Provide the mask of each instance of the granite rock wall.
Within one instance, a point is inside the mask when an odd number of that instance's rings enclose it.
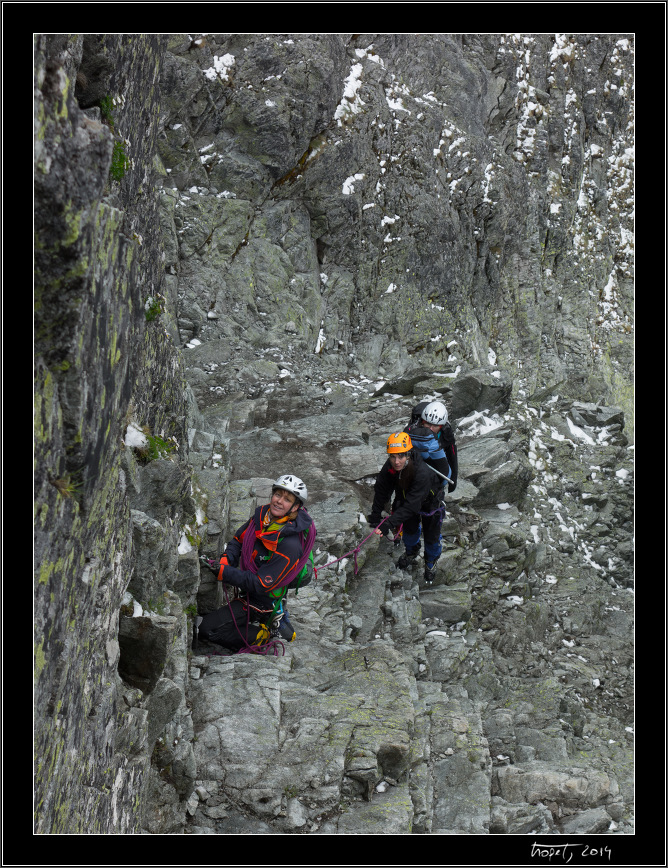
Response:
[[[35,36],[35,830],[40,833],[238,833],[627,834],[633,830],[633,288],[633,38],[626,34],[58,34]],[[278,656],[219,656],[214,648],[191,647],[194,616],[223,604],[223,588],[198,559],[215,555],[284,471],[306,480],[318,535],[318,579],[290,603],[298,638]],[[444,548],[434,585],[396,567],[393,547],[373,539],[337,566],[370,533],[364,519],[388,434],[403,427],[413,404],[426,396],[446,401],[460,448],[460,482],[445,504]]]

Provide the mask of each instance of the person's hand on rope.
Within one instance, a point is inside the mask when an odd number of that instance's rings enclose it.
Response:
[[[374,534],[379,535],[385,536],[391,541],[393,541],[395,537],[393,531],[389,525],[385,524],[386,519],[383,519],[379,525],[374,529]]]

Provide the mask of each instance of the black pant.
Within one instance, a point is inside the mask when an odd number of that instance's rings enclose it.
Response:
[[[235,599],[219,609],[204,616],[198,631],[199,639],[219,645],[236,652],[247,644],[252,645],[257,643],[260,627],[259,623],[249,623],[247,613],[241,600]]]

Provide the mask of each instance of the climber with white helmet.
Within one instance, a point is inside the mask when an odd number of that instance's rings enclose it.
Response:
[[[250,519],[237,530],[220,561],[217,579],[235,587],[235,597],[227,606],[205,615],[199,626],[199,637],[235,651],[245,646],[259,647],[272,636],[280,636],[290,642],[296,638],[284,600],[288,590],[303,586],[311,582],[313,558],[310,554],[316,535],[315,524],[305,508],[308,497],[307,487],[298,476],[287,474],[279,477],[272,485],[272,494],[268,504],[257,507]]]
[[[430,583],[435,579],[435,565],[442,551],[440,531],[445,511],[443,499],[447,482],[449,492],[454,492],[457,482],[457,449],[453,432],[449,423],[447,409],[441,401],[424,401],[414,407],[410,423],[404,430],[404,434],[410,437],[415,451],[420,454],[425,464],[435,472],[430,475],[435,480],[432,500],[428,507],[422,510],[422,528],[425,539],[425,580]],[[414,563],[420,548],[420,528],[418,524],[417,531],[411,528],[408,533],[404,530],[406,552],[398,562],[399,566],[410,566]]]
[[[409,434],[415,448],[419,450],[424,460],[442,477],[446,477],[448,482],[448,493],[452,492],[456,489],[458,468],[456,443],[448,418],[447,408],[441,401],[424,401],[413,408],[411,421],[404,431]]]
[[[432,566],[441,554],[440,531],[443,515],[437,495],[441,488],[441,481],[428,467],[406,432],[398,432],[390,435],[387,441],[388,458],[376,478],[372,509],[368,519],[377,534],[387,535],[392,539],[401,529],[405,550],[396,563],[401,570],[412,566],[419,552],[421,531],[425,538],[425,582],[433,582],[435,575]],[[393,498],[389,518],[382,519],[382,511]]]

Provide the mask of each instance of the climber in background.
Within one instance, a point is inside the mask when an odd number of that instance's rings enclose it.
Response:
[[[413,444],[407,432],[398,432],[390,435],[387,441],[388,458],[378,474],[376,479],[372,509],[367,521],[374,527],[376,534],[386,535],[392,540],[401,529],[405,551],[397,561],[397,566],[404,570],[414,564],[420,549],[420,536],[424,532],[425,560],[424,580],[430,584],[435,579],[435,564],[442,551],[440,533],[444,512],[438,496],[442,491],[442,481],[429,467]],[[383,520],[381,512],[393,497],[390,517]]]
[[[297,589],[311,582],[313,566],[312,549],[316,534],[315,524],[304,507],[308,497],[307,487],[298,476],[287,474],[279,477],[273,484],[269,503],[258,507],[251,518],[236,531],[218,565],[209,563],[212,569],[218,568],[218,579],[234,587],[234,598],[221,608],[204,616],[198,626],[199,638],[222,646],[232,651],[244,649],[257,650],[273,638],[280,637],[291,643],[295,638],[295,632],[290,621],[285,599],[289,589]]]
[[[458,471],[457,450],[454,434],[448,420],[448,414],[445,405],[438,401],[423,401],[413,408],[411,420],[404,430],[411,438],[414,447],[419,450],[424,460],[443,477],[447,477],[448,490],[449,494],[456,489]]]

